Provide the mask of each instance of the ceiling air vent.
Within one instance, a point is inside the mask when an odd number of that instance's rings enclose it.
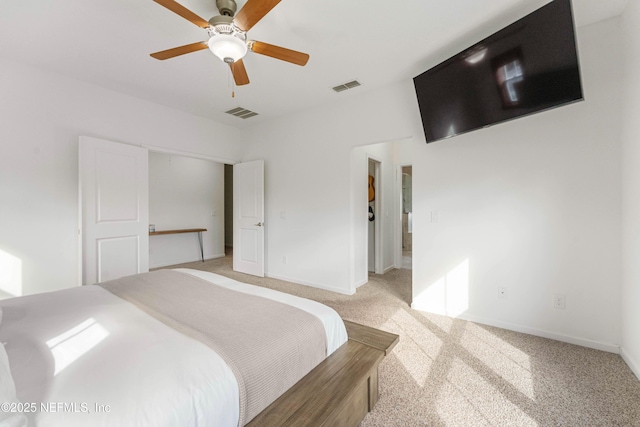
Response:
[[[335,92],[340,92],[357,87],[361,85],[357,80],[353,80],[353,81],[336,86],[332,88]]]
[[[241,107],[237,107],[237,108],[232,109],[225,112],[227,113],[240,118],[245,119],[258,115],[258,113],[251,111]]]

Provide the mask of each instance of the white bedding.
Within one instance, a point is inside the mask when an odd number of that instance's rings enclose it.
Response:
[[[238,418],[238,386],[231,370],[213,350],[201,343],[183,335],[98,286],[78,288],[2,301],[4,319],[0,328],[0,341],[5,342],[18,397],[23,404],[36,404],[38,409],[37,422],[39,427],[56,426],[236,426]],[[242,283],[208,272],[180,269],[183,273],[188,273],[228,288],[269,298],[298,307],[318,317],[325,326],[329,355],[348,339],[342,320],[332,309],[316,302]],[[42,411],[41,402],[48,410]],[[34,416],[27,414],[32,422]]]

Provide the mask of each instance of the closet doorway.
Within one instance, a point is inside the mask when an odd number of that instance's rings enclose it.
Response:
[[[158,232],[170,230],[205,229],[203,233],[183,233],[154,235],[149,237],[149,268],[157,268],[224,257],[225,253],[225,164],[213,160],[149,150],[149,225]]]

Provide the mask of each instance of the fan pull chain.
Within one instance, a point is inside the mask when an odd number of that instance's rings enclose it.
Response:
[[[234,98],[235,98],[235,79],[234,79],[232,67],[230,65],[229,70],[229,79],[228,84],[231,88],[231,97]]]

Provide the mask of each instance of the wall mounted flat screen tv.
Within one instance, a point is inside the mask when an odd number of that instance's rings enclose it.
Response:
[[[570,0],[555,0],[413,79],[427,143],[570,103],[583,99],[572,12]]]

